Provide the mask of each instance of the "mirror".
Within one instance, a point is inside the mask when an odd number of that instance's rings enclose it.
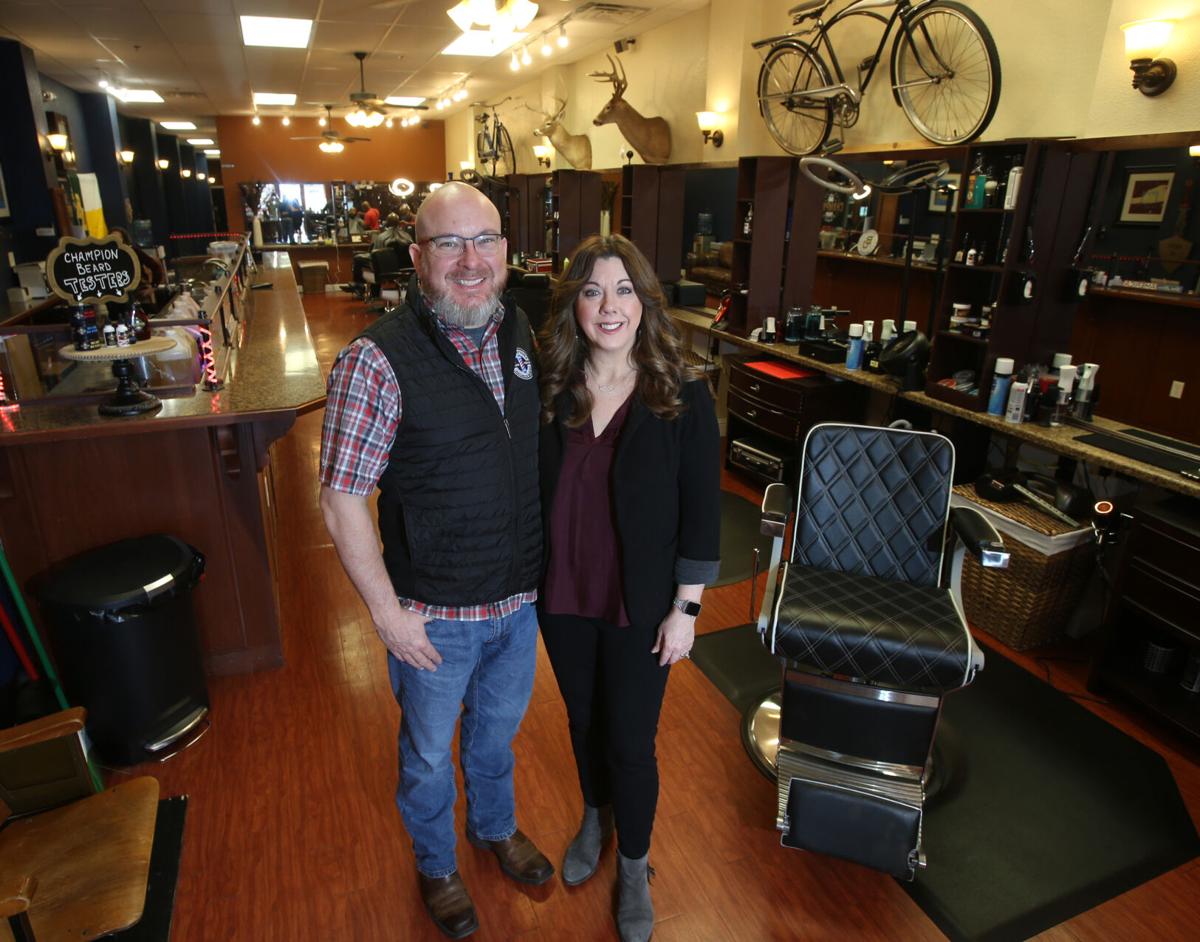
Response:
[[[1093,212],[1089,219],[1091,229],[1081,237],[1087,266],[1095,272],[1092,283],[1109,287],[1179,294],[1196,292],[1200,265],[1195,257],[1200,238],[1200,228],[1195,210],[1200,182],[1200,155],[1191,156],[1187,146],[1180,147],[1111,151],[1105,155],[1093,195]]]

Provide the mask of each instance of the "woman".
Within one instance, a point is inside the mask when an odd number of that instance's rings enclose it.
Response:
[[[661,289],[647,260],[628,239],[594,236],[580,244],[555,294],[541,338],[542,421],[540,469],[548,564],[539,602],[539,618],[547,650],[565,703],[584,803],[582,826],[567,850],[561,875],[568,886],[582,883],[595,872],[602,847],[615,825],[618,838],[618,926],[622,940],[647,940],[653,927],[647,860],[658,789],[654,738],[670,665],[689,656],[704,584],[716,578],[719,564],[719,435],[710,388],[684,365],[682,344],[668,317]]]

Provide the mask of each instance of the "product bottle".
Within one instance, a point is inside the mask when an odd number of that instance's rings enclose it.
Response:
[[[875,323],[872,319],[864,321],[863,347],[863,362],[865,367],[869,369],[877,369],[879,356],[882,348],[881,343],[875,339]]]
[[[1005,192],[1003,208],[1010,211],[1016,207],[1023,171],[1021,164],[1022,156],[1017,156],[1014,160],[1014,166],[1009,172]]]
[[[1095,383],[1099,365],[1094,363],[1083,363],[1079,369],[1077,387],[1075,393],[1074,414],[1078,419],[1090,420],[1095,403]]]
[[[987,408],[987,412],[994,416],[1004,415],[1008,401],[1010,387],[1012,383],[1012,375],[1015,364],[1012,358],[1001,357],[996,360],[990,394]]]
[[[105,324],[102,331],[103,341],[105,346],[117,346],[116,331],[114,324],[110,321]]]
[[[903,332],[906,333],[917,331],[917,322],[914,320],[903,320]]]
[[[846,368],[852,370],[860,370],[862,366],[864,353],[864,343],[863,339],[864,329],[863,324],[851,324],[849,328],[849,344],[845,364]]]
[[[1012,383],[1010,387],[1004,417],[1005,421],[1011,424],[1020,424],[1024,419],[1025,403],[1028,387],[1028,382],[1021,380]]]
[[[964,263],[966,259],[971,242],[970,233],[966,232],[959,247],[954,253],[953,261],[957,263]]]
[[[75,350],[88,350],[87,343],[85,309],[83,305],[77,305],[72,308],[71,318],[72,336]]]
[[[84,349],[99,349],[102,345],[100,332],[97,321],[97,312],[94,305],[85,305],[83,309],[85,344]]]
[[[896,333],[895,319],[885,318],[882,322],[880,342],[885,344],[892,340]]]
[[[753,205],[747,208],[742,227],[743,236],[749,238],[752,233],[752,227]]]
[[[142,310],[140,304],[136,301],[132,301],[129,307],[127,317],[127,326],[130,332],[130,342],[134,343],[149,339],[151,335],[151,331],[148,319]]]
[[[1069,363],[1060,367],[1058,384],[1057,397],[1051,412],[1050,425],[1056,427],[1061,425],[1065,417],[1069,414],[1072,404],[1072,393],[1076,377],[1077,368]]]
[[[984,155],[980,152],[976,158],[976,162],[968,178],[966,196],[963,208],[970,209],[979,209],[984,207],[985,196],[986,192],[987,174],[983,166]]]
[[[972,243],[965,256],[965,264],[969,266],[973,266],[977,264],[978,258],[978,251],[974,243]]]

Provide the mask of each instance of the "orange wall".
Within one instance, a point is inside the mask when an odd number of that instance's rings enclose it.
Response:
[[[315,118],[294,118],[290,127],[282,128],[277,117],[265,118],[260,126],[254,126],[247,116],[220,116],[216,117],[228,222],[235,232],[245,228],[239,182],[269,182],[390,181],[400,176],[417,181],[436,181],[444,178],[445,154],[443,121],[426,121],[416,128],[378,128],[360,132],[335,117],[335,128],[342,134],[361,134],[373,140],[347,145],[341,154],[329,155],[319,150],[317,141],[291,141],[292,136],[318,135],[322,131]]]

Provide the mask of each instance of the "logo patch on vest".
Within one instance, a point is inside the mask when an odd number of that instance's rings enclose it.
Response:
[[[518,347],[515,352],[514,365],[514,375],[521,379],[528,380],[532,379],[533,375],[533,369],[531,360],[528,354],[522,348]]]

